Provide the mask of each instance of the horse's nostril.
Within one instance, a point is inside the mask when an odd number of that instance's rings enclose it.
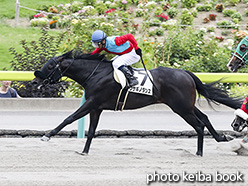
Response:
[[[239,125],[238,124],[234,124],[233,127],[238,127]]]

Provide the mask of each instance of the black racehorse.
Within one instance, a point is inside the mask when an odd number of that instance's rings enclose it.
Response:
[[[111,62],[106,59],[104,55],[94,54],[96,55],[84,54],[72,54],[75,52],[71,51],[60,56],[51,58],[43,67],[40,71],[35,71],[35,77],[32,83],[40,86],[47,83],[57,83],[62,76],[66,76],[72,79],[84,87],[85,91],[86,102],[72,114],[65,119],[62,123],[43,137],[43,140],[49,140],[51,136],[55,135],[62,129],[69,124],[90,113],[90,124],[86,144],[81,154],[88,154],[91,142],[96,130],[100,116],[103,110],[114,110],[116,105],[116,101],[122,86],[116,82],[113,77],[113,68]],[[196,90],[207,99],[208,102],[215,102],[223,104],[234,109],[240,108],[242,102],[237,98],[232,98],[227,95],[225,91],[217,88],[213,85],[216,83],[204,84],[191,72],[182,70],[163,67],[159,67],[150,71],[157,89],[153,88],[153,96],[129,93],[126,104],[124,109],[135,109],[147,106],[152,104],[163,103],[169,106],[173,111],[179,115],[190,125],[194,128],[197,133],[198,137],[197,151],[196,154],[202,156],[203,152],[203,146],[204,128],[206,127],[217,142],[224,142],[230,140],[226,135],[220,136],[213,127],[207,116],[200,111],[195,105],[196,97]]]
[[[233,72],[237,72],[240,68],[245,67],[245,66],[248,61],[248,36],[246,36],[246,37],[242,39],[238,45],[234,54],[233,55],[233,56],[227,65],[228,69]],[[244,128],[248,126],[247,120],[246,120],[242,117],[239,116],[243,114],[242,113],[240,114],[239,110],[238,112],[234,112],[237,113],[231,125],[235,131],[241,132]]]

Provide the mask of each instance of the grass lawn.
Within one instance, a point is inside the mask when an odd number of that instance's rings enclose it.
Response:
[[[2,70],[4,66],[5,67],[9,68],[10,66],[9,62],[13,59],[13,57],[8,50],[9,48],[14,47],[17,51],[21,51],[21,48],[20,41],[25,39],[25,40],[29,41],[38,39],[41,34],[40,33],[40,29],[36,28],[14,28],[6,25],[0,24],[0,34],[1,32],[0,39],[0,56],[1,54],[0,63],[0,70]]]
[[[12,47],[16,49],[18,52],[22,51],[22,47],[20,43],[21,40],[32,41],[36,41],[40,38],[41,34],[41,29],[39,28],[32,28],[34,27],[26,28],[15,28],[2,24],[0,24],[0,56],[1,54],[0,63],[0,70],[1,70],[5,67],[9,69],[10,67],[10,61],[13,60],[13,57],[8,50]],[[58,32],[54,31],[50,31],[49,33],[55,34]]]
[[[0,70],[1,70],[5,67],[9,69],[10,67],[10,63],[9,63],[13,58],[9,51],[8,51],[10,47],[14,47],[19,53],[22,49],[20,43],[21,40],[31,41],[35,40],[35,41],[39,39],[41,35],[41,31],[40,28],[28,27],[19,24],[17,28],[10,26],[9,21],[13,22],[15,17],[15,5],[16,1],[14,0],[0,0],[0,54],[1,58],[0,59]],[[70,0],[62,0],[58,1],[54,0],[44,0],[40,1],[26,0],[20,0],[20,2],[21,6],[30,7],[28,8],[36,9],[42,6],[43,5],[56,5],[61,4],[59,3],[65,4],[70,2]],[[37,12],[21,8],[20,11],[20,18],[29,18],[29,16],[35,15]],[[50,31],[55,34],[56,34],[56,31]]]
[[[43,0],[39,1],[29,0],[19,0],[21,6],[33,9],[37,9],[44,6],[45,5],[47,6],[54,5],[70,3],[72,1],[70,0]],[[8,18],[13,19],[15,18],[15,14],[16,0],[0,0],[0,18]],[[36,12],[22,8],[20,8],[20,17],[28,17],[31,15],[35,15],[36,13]]]

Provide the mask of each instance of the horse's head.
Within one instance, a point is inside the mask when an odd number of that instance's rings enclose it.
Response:
[[[237,48],[234,54],[233,55],[233,56],[227,65],[228,69],[233,72],[237,72],[239,68],[244,67],[246,63],[248,60],[248,36],[247,36],[243,39],[242,39]]]
[[[34,73],[35,77],[36,78],[32,80],[32,84],[39,84],[44,85],[49,84],[53,84],[58,82],[62,76],[62,71],[60,65],[60,64],[63,59],[63,57],[53,57],[43,66],[41,70],[36,70]]]
[[[232,126],[234,131],[240,132],[246,127],[248,127],[248,120],[246,112],[245,114],[243,110],[239,109],[238,108],[235,112],[235,118],[232,123],[231,126]]]
[[[95,55],[88,54],[84,54],[79,51],[70,51],[58,57],[54,57],[48,60],[46,64],[40,69],[42,70],[36,70],[34,73],[35,77],[32,81],[31,83],[39,88],[47,84],[53,84],[58,83],[62,76],[66,76],[76,81],[75,78],[77,79],[79,84],[84,85],[93,75],[95,71],[99,66],[101,62],[108,62],[104,64],[107,64],[111,66],[111,65],[104,55],[94,54]],[[83,72],[87,71],[87,73]]]
[[[64,74],[67,69],[69,68],[70,64],[71,63],[66,63],[66,65],[61,62],[65,61],[63,60],[67,58],[73,59],[72,55],[72,51],[70,51],[58,57],[54,57],[48,60],[46,64],[40,69],[42,70],[36,70],[34,73],[35,77],[32,81],[31,83],[34,84],[39,85],[39,87],[43,86],[47,84],[53,84],[58,83],[58,82]]]

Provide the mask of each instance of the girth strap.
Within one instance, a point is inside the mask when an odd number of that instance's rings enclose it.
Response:
[[[126,102],[129,92],[128,88],[123,88],[125,89],[121,89],[118,96],[116,103],[115,111],[119,111],[117,110],[123,111],[123,110],[125,106]]]

